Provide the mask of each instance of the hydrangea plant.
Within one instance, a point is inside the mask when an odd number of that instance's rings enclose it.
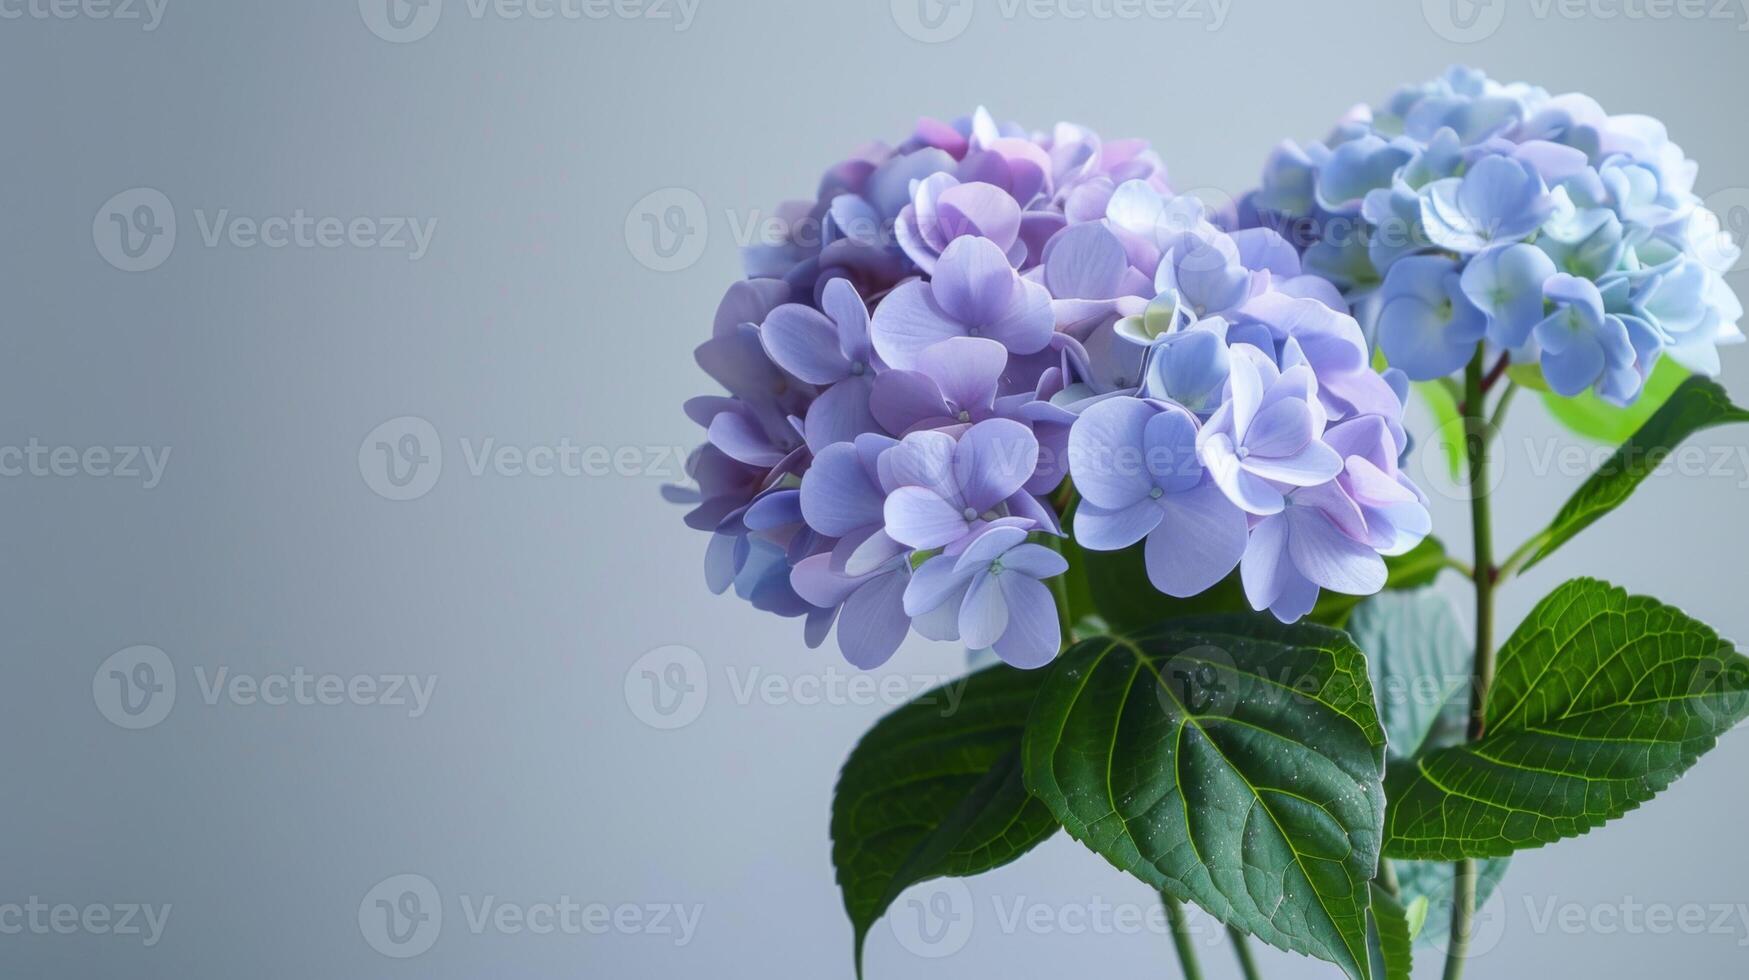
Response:
[[[784,206],[790,234],[746,252],[747,278],[726,291],[697,363],[725,391],[686,403],[706,442],[691,456],[688,525],[707,532],[706,584],[801,623],[809,647],[829,637],[857,668],[880,668],[912,632],[997,661],[960,681],[946,713],[934,691],[882,720],[855,749],[840,778],[831,835],[860,968],[867,931],[907,887],[934,877],[972,875],[1013,861],[1060,829],[1162,893],[1188,975],[1196,969],[1181,910],[1193,902],[1228,926],[1248,978],[1256,976],[1249,939],[1323,959],[1358,980],[1406,978],[1414,941],[1449,930],[1450,976],[1462,971],[1474,907],[1515,851],[1578,835],[1650,799],[1749,711],[1749,660],[1680,611],[1585,578],[1557,589],[1498,651],[1492,643],[1494,590],[1620,504],[1663,450],[1704,426],[1749,419],[1704,378],[1681,383],[1540,536],[1496,564],[1485,487],[1491,433],[1519,385],[1633,405],[1661,357],[1709,374],[1741,311],[1719,274],[1729,265],[1692,193],[1693,169],[1653,120],[1606,116],[1592,103],[1455,71],[1376,110],[1356,110],[1327,144],[1277,150],[1261,189],[1225,215],[1170,189],[1160,158],[1139,141],[1108,142],[1073,124],[1034,134],[979,112],[950,124],[926,119],[898,146],[871,145],[827,172],[814,199]],[[1470,477],[1475,559],[1462,563],[1433,538],[1427,498],[1405,471],[1409,385],[1461,372],[1454,448]],[[1428,585],[1445,569],[1460,569],[1476,586],[1474,641]]]

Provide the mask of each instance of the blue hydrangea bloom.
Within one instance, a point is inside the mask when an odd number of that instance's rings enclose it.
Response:
[[[1474,69],[1454,68],[1438,79],[1401,89],[1382,104],[1353,110],[1322,143],[1278,146],[1265,163],[1262,184],[1234,214],[1239,226],[1280,229],[1304,255],[1304,267],[1338,287],[1391,363],[1417,381],[1446,376],[1466,363],[1480,339],[1516,363],[1539,365],[1557,391],[1591,391],[1618,405],[1633,402],[1659,359],[1668,355],[1686,370],[1716,375],[1719,347],[1741,342],[1741,305],[1722,279],[1739,255],[1693,190],[1697,167],[1650,116],[1610,115],[1588,97],[1493,81]],[[1589,295],[1574,303],[1572,284],[1557,285],[1561,310],[1545,288],[1558,274],[1585,280],[1603,297],[1604,315],[1594,326]],[[1579,328],[1538,327],[1552,320]]]

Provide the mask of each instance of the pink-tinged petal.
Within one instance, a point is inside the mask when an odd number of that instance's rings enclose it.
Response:
[[[1083,548],[1095,551],[1116,551],[1130,546],[1141,540],[1158,526],[1162,518],[1162,510],[1155,501],[1145,497],[1125,507],[1108,510],[1085,500],[1078,505],[1074,519],[1074,536],[1077,543]]]
[[[888,497],[884,510],[888,534],[901,543],[916,549],[941,548],[958,540],[969,531],[969,523],[962,510],[930,490],[919,487],[901,487]]]
[[[1253,609],[1261,611],[1272,606],[1287,586],[1289,578],[1298,577],[1287,551],[1288,524],[1285,517],[1278,515],[1264,520],[1253,528],[1240,565],[1241,579],[1246,596]]]
[[[1249,538],[1248,518],[1210,482],[1197,488],[1162,498],[1158,509],[1163,513],[1158,527],[1149,535],[1144,555],[1149,577],[1155,588],[1168,595],[1184,599],[1202,593],[1229,575],[1245,554]]]
[[[1388,577],[1384,560],[1369,546],[1346,535],[1318,508],[1294,506],[1286,514],[1289,527],[1288,547],[1293,563],[1305,577],[1319,586],[1350,595],[1371,595],[1383,588]]]
[[[1067,225],[1068,219],[1063,215],[1052,212],[1029,211],[1022,214],[1019,240],[1028,250],[1021,267],[1034,266],[1040,262],[1044,250],[1050,239]],[[1100,208],[1101,214],[1104,208],[1102,203]],[[1097,215],[1090,220],[1097,220]]]
[[[1365,458],[1351,455],[1346,461],[1345,470],[1349,486],[1358,503],[1369,506],[1387,507],[1405,503],[1418,503],[1417,495],[1391,474],[1384,471]]]
[[[1009,621],[1009,608],[998,577],[985,572],[978,572],[974,578],[960,608],[959,627],[962,642],[972,649],[990,648],[1006,631]]]
[[[983,338],[962,337],[946,340],[923,351],[917,359],[918,370],[934,381],[943,395],[962,411],[988,411],[994,403],[1000,378],[1007,364],[1008,352],[999,342]]]
[[[955,569],[955,561],[938,556],[927,561],[913,572],[904,596],[903,611],[907,615],[917,619],[946,604],[951,606],[952,617],[956,625],[960,606],[973,577],[972,573],[961,573]]]
[[[1120,510],[1146,498],[1155,484],[1144,456],[1146,427],[1159,410],[1142,400],[1129,397],[1114,397],[1087,408],[1071,428],[1068,445],[1071,477],[1083,500],[1108,511]]]
[[[936,218],[942,233],[952,242],[964,236],[973,236],[993,243],[1005,252],[1018,238],[1021,219],[1020,206],[1006,190],[989,183],[972,182],[945,189],[936,202]]]
[[[855,446],[850,444],[828,446],[816,454],[813,464],[802,480],[800,495],[801,514],[811,528],[833,537],[842,537],[869,525],[878,525],[882,519],[885,496],[871,481]]]
[[[1366,521],[1361,508],[1344,490],[1340,483],[1332,482],[1318,486],[1305,488],[1294,491],[1291,502],[1294,507],[1317,509],[1344,534],[1357,541],[1367,541],[1369,537]]]
[[[942,311],[933,298],[930,284],[915,280],[897,286],[879,305],[871,321],[870,331],[874,349],[885,363],[895,369],[915,369],[918,356],[929,347],[951,337],[964,336],[965,328]]]
[[[824,314],[805,306],[789,304],[772,311],[760,328],[760,336],[767,353],[776,364],[796,377],[811,384],[830,384],[848,376],[849,365],[840,350],[838,328]]]
[[[1035,472],[1038,461],[1038,443],[1028,428],[1019,422],[999,418],[985,421],[973,426],[962,435],[954,453],[953,472],[966,506],[981,513],[995,506],[1018,491]]]
[[[1013,548],[1003,555],[1001,563],[1006,573],[1011,572],[1037,579],[1051,578],[1066,573],[1069,567],[1067,560],[1055,550],[1040,544],[1024,543]]]
[[[983,335],[1000,342],[1010,351],[1018,355],[1033,354],[1045,349],[1055,334],[1056,317],[1048,291],[1041,284],[1021,279],[1011,294],[1010,304],[1001,317],[983,328]]]
[[[852,442],[858,435],[876,430],[880,426],[871,410],[872,377],[850,377],[826,389],[808,409],[804,431],[805,442],[816,453],[834,444]]]
[[[1199,454],[1215,483],[1233,503],[1250,514],[1266,516],[1280,513],[1286,504],[1281,492],[1262,478],[1254,475],[1246,470],[1247,461],[1241,462],[1227,436],[1218,433],[1200,442]]]
[[[1398,448],[1392,439],[1387,421],[1378,415],[1364,415],[1329,427],[1322,436],[1322,440],[1346,460],[1352,457],[1364,457],[1376,466],[1394,461]]]
[[[847,661],[858,668],[866,670],[878,667],[891,658],[903,641],[910,626],[909,619],[904,615],[903,600],[910,576],[901,568],[876,576],[856,589],[844,603],[837,627],[839,646]]]
[[[1021,669],[1035,669],[1049,663],[1059,651],[1061,628],[1054,599],[1048,587],[1035,579],[1022,575],[1005,573],[997,577],[1008,614],[1006,629],[994,643],[994,651],[1006,664]]]
[[[946,248],[950,241],[941,228],[939,204],[942,195],[960,183],[952,174],[943,172],[929,175],[913,185],[910,203],[902,216],[909,215],[908,223],[917,231],[920,251],[927,254],[931,262]],[[934,265],[924,266],[924,261],[916,255],[912,255],[919,265],[931,270]]]

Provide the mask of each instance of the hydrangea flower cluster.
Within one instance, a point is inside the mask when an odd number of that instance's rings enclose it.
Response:
[[[1303,252],[1304,267],[1338,285],[1389,362],[1417,381],[1442,377],[1463,367],[1482,340],[1517,364],[1538,364],[1550,389],[1566,397],[1591,389],[1613,404],[1631,404],[1663,354],[1694,373],[1718,374],[1720,345],[1739,342],[1742,307],[1721,276],[1740,258],[1737,249],[1693,191],[1697,168],[1654,118],[1608,114],[1589,97],[1493,81],[1473,69],[1454,68],[1432,82],[1403,88],[1382,106],[1351,109],[1323,144],[1282,144],[1269,158],[1260,188],[1241,204],[1238,224],[1277,228]]]
[[[1309,612],[1321,589],[1368,595],[1385,584],[1384,556],[1410,550],[1430,529],[1425,499],[1398,468],[1406,443],[1401,421],[1405,382],[1373,371],[1363,333],[1330,283],[1302,273],[1300,255],[1274,230],[1221,231],[1200,201],[1171,194],[1160,159],[1140,141],[1109,142],[1068,123],[1034,136],[979,113],[951,124],[927,120],[898,148],[872,147],[828,171],[815,201],[785,206],[793,231],[780,243],[747,251],[747,278],[728,289],[696,361],[728,394],[691,399],[685,410],[707,433],[688,468],[699,487],[669,494],[693,505],[687,524],[710,533],[706,581],[767,611],[804,619],[807,643],[818,646],[834,625],[846,659],[864,669],[886,662],[911,630],[1034,668],[1054,658],[1063,633],[1052,582],[1069,568],[1058,541],[1071,532],[1083,549],[1113,551],[1144,542],[1148,578],[1161,592],[1187,598],[1239,571],[1251,604],[1289,622]]]

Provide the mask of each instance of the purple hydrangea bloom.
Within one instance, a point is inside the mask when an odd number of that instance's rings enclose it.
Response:
[[[952,337],[986,337],[1001,344],[1010,353],[1023,355],[1039,352],[1048,344],[1055,327],[1049,295],[1043,286],[1020,278],[996,244],[979,237],[960,237],[947,247],[931,281],[913,280],[894,290],[878,308],[871,327],[875,349],[889,366],[900,369],[914,369],[925,349]]]
[[[1041,135],[998,123],[982,111],[950,124],[926,120],[898,147],[871,145],[827,172],[815,200],[781,208],[792,233],[747,250],[748,279],[728,289],[696,361],[725,391],[686,403],[707,441],[687,463],[697,488],[666,488],[668,498],[692,505],[686,523],[707,532],[706,584],[804,624],[804,640],[816,646],[834,629],[846,660],[865,669],[887,662],[909,634],[959,641],[1020,667],[1039,667],[1056,655],[1064,629],[1048,580],[1067,571],[1066,559],[1040,542],[1060,535],[1068,502],[1079,497],[1073,531],[1084,549],[1143,548],[1151,585],[1173,596],[1191,597],[1239,570],[1252,604],[1287,619],[1325,588],[1367,588],[1381,556],[1410,548],[1427,532],[1425,501],[1396,467],[1404,446],[1400,389],[1372,369],[1365,339],[1338,290],[1308,270],[1296,248],[1273,229],[1224,230],[1201,200],[1171,195],[1159,159],[1139,141],[1108,142],[1067,123]],[[1711,322],[1684,299],[1689,274],[1674,260],[1647,267],[1630,289],[1600,290],[1607,316],[1701,337]],[[1575,262],[1608,255],[1607,237],[1564,200],[1650,213],[1658,198],[1638,175],[1621,174],[1554,202]],[[1378,161],[1364,161],[1350,193],[1365,197]]]
[[[883,505],[887,533],[909,548],[958,554],[990,524],[1000,522],[1024,528],[1053,527],[1054,521],[1024,488],[1038,466],[1038,442],[1027,427],[1011,420],[992,419],[970,427],[958,439],[938,429],[913,433],[879,459],[881,482],[891,489]]]

